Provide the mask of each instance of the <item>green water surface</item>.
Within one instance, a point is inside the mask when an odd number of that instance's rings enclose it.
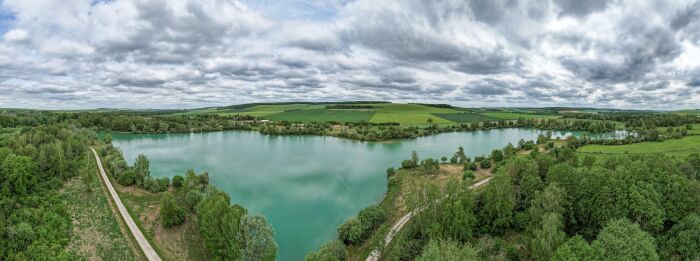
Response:
[[[386,191],[386,169],[392,166],[396,167],[415,150],[420,158],[450,156],[462,145],[470,157],[489,153],[494,149],[503,147],[509,143],[517,144],[520,139],[533,140],[543,131],[513,128],[480,131],[447,133],[410,140],[387,142],[363,142],[331,137],[309,136],[270,136],[248,131],[235,131],[183,134],[112,134],[113,143],[122,150],[127,161],[132,164],[137,155],[143,153],[149,157],[152,176],[157,177],[183,175],[190,168],[199,173],[206,171],[210,173],[210,182],[231,195],[232,201],[248,208],[251,213],[259,213],[265,216],[274,229],[279,248],[279,260],[301,260],[309,251],[318,249],[321,244],[335,237],[337,226],[366,206],[378,203]],[[555,131],[554,136],[563,136],[568,134]]]

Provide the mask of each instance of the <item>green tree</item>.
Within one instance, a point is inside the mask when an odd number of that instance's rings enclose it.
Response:
[[[533,232],[533,236],[530,242],[530,247],[533,260],[549,260],[550,258],[561,244],[566,240],[566,235],[563,230],[562,216],[558,213],[550,213],[545,214],[542,218],[541,227],[537,229]]]
[[[191,209],[195,209],[202,199],[202,195],[200,191],[195,189],[193,189],[188,191],[185,197],[185,200],[190,208]]]
[[[274,232],[273,230],[266,221],[264,217],[257,215],[253,216],[248,216],[243,219],[243,239],[245,243],[245,246],[242,252],[242,260],[256,260],[271,261],[276,259],[277,249],[277,245],[274,239]]]
[[[662,245],[665,253],[668,259],[674,259],[671,257],[679,257],[684,260],[700,260],[700,215],[694,213],[689,215],[671,228],[665,237],[666,239]]]
[[[595,257],[596,255],[594,249],[581,236],[577,235],[568,239],[565,243],[559,246],[554,254],[551,259],[553,261],[591,261],[596,260]]]
[[[656,244],[654,238],[646,232],[641,229],[638,224],[632,223],[626,219],[617,219],[609,222],[607,226],[600,232],[596,239],[592,244],[593,249],[595,250],[599,259],[606,260],[658,260],[659,258],[656,252]]]
[[[347,254],[346,246],[342,242],[338,240],[331,240],[325,244],[316,252],[311,252],[305,257],[305,261],[342,261],[346,260]]]
[[[9,192],[20,195],[25,195],[32,189],[37,182],[35,174],[36,172],[36,165],[30,157],[26,156],[19,156],[11,154],[4,159],[2,166],[2,172],[4,179],[3,190]]]
[[[457,261],[478,260],[477,255],[477,251],[473,248],[467,245],[462,246],[457,241],[431,240],[425,247],[420,256],[415,260],[420,261],[431,261],[435,260],[448,261]]]
[[[51,177],[68,178],[68,163],[65,157],[64,151],[62,147],[60,142],[53,142],[55,143],[43,144],[39,146],[39,150],[38,165],[43,177]]]
[[[160,214],[162,221],[163,226],[170,227],[182,224],[185,220],[185,210],[177,204],[173,196],[169,192],[161,199],[160,208]]]
[[[247,215],[247,211],[238,205],[230,206],[230,199],[228,195],[212,187],[208,187],[207,196],[197,206],[196,210],[203,239],[213,258],[219,260],[235,260],[241,257],[244,244],[241,236],[243,232],[241,227],[242,219]]]
[[[183,177],[179,175],[175,175],[172,180],[172,183],[173,187],[177,188],[182,187],[184,183],[184,179]]]
[[[565,190],[556,183],[551,183],[541,192],[537,192],[531,202],[531,206],[528,209],[529,219],[531,224],[539,225],[543,221],[542,218],[546,213],[552,213],[563,214],[565,210],[564,207],[566,196]]]
[[[499,162],[503,161],[504,157],[503,152],[500,150],[493,150],[491,154],[491,159],[495,162]]]
[[[137,186],[142,187],[146,187],[144,183],[144,179],[147,177],[150,177],[150,169],[149,165],[150,165],[148,158],[143,154],[139,154],[136,159],[134,165],[134,170],[135,178]]]
[[[489,185],[485,189],[482,195],[483,206],[479,213],[482,226],[485,230],[487,232],[495,234],[502,233],[505,229],[509,227],[512,221],[513,214],[513,210],[515,206],[515,200],[513,194],[513,188],[511,176],[499,170],[493,177]]]

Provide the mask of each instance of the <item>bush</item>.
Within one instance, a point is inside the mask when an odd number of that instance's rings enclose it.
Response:
[[[317,261],[346,260],[347,252],[346,248],[344,244],[338,240],[333,240],[328,242],[321,247],[318,252],[311,252],[305,257],[305,261]]]
[[[464,170],[469,170],[473,171],[477,170],[477,162],[467,162],[465,163],[464,164]]]
[[[183,177],[179,175],[175,175],[173,178],[172,183],[173,187],[174,187],[178,188],[183,186],[184,182],[184,178]]]
[[[391,177],[392,176],[396,173],[396,170],[392,167],[391,167],[387,169],[387,178]]]
[[[475,175],[473,171],[471,170],[465,170],[462,177],[462,180],[471,180],[475,178]]]
[[[197,190],[193,190],[195,189],[188,191],[188,193],[186,195],[185,199],[189,207],[194,210],[197,205],[201,201],[203,197],[201,193]]]
[[[386,220],[386,213],[384,209],[376,205],[367,207],[361,210],[356,218],[353,218],[347,221],[338,228],[338,236],[340,240],[349,245],[362,243],[371,233],[374,230]]]
[[[402,168],[407,169],[409,169],[417,167],[417,163],[415,161],[411,160],[404,160],[401,165],[402,165]]]
[[[182,224],[185,220],[185,211],[182,207],[178,206],[171,194],[166,194],[161,201],[160,214],[162,221],[163,226],[167,227],[171,227],[173,226]]]
[[[490,159],[486,158],[487,159],[483,159],[480,163],[480,167],[483,169],[487,169],[491,167],[491,163]]]

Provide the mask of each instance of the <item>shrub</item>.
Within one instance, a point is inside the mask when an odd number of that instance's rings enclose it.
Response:
[[[367,207],[361,210],[356,218],[353,218],[347,221],[338,228],[338,236],[340,240],[349,245],[362,243],[371,233],[374,230],[382,223],[386,220],[386,213],[384,209],[376,205]]]
[[[201,193],[197,190],[194,190],[194,189],[187,192],[185,199],[188,205],[191,209],[195,209],[195,208],[200,201],[201,201],[203,197]]]
[[[391,177],[392,176],[396,173],[396,170],[392,167],[391,167],[387,169],[387,178]]]
[[[402,165],[402,168],[407,169],[409,169],[417,167],[417,163],[415,161],[411,160],[404,160],[401,165]]]
[[[341,241],[337,240],[333,240],[328,242],[321,247],[318,252],[314,252],[310,253],[305,257],[305,261],[321,261],[342,260],[346,260],[347,252],[345,245]]]
[[[490,159],[486,158],[487,159],[483,159],[480,163],[480,167],[483,169],[487,169],[491,167],[491,163]]]
[[[160,214],[162,221],[163,226],[167,227],[171,227],[173,226],[182,224],[185,220],[185,211],[182,207],[178,206],[171,194],[166,194],[161,201]]]
[[[175,175],[173,178],[172,183],[173,187],[174,187],[178,188],[183,186],[184,182],[184,178],[183,177],[179,175]]]
[[[471,170],[465,170],[462,177],[463,180],[471,180],[475,178],[474,172]]]

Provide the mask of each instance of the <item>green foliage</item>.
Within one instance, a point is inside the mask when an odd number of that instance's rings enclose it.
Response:
[[[190,208],[193,209],[199,204],[202,199],[203,198],[202,193],[197,190],[189,190],[186,195],[185,200]]]
[[[396,171],[393,167],[389,167],[391,168],[388,168],[386,172],[387,172],[387,178],[389,178],[395,175]]]
[[[491,160],[487,158],[484,158],[484,159],[480,161],[480,168],[485,169],[487,169],[491,167]]]
[[[148,158],[143,154],[139,154],[136,159],[134,163],[134,167],[133,167],[137,186],[144,188],[149,188],[148,184],[145,184],[146,180],[145,179],[146,177],[150,177],[150,164]]]
[[[605,260],[658,260],[659,258],[656,252],[656,246],[655,239],[650,235],[642,230],[636,223],[632,223],[628,220],[624,219],[610,221],[604,229],[600,233],[592,244],[593,248],[597,254],[598,259]]]
[[[200,229],[206,245],[214,259],[221,260],[234,260],[241,257],[244,243],[240,235],[243,233],[241,225],[241,221],[247,213],[245,209],[237,205],[231,207],[229,196],[224,193],[209,186],[206,196],[196,209],[200,225]]]
[[[316,252],[312,252],[306,255],[304,261],[342,261],[346,260],[347,256],[347,252],[346,247],[341,241],[337,240],[331,240],[325,244]]]
[[[482,195],[481,201],[483,205],[479,211],[479,221],[484,232],[494,234],[499,234],[505,231],[511,224],[513,216],[513,211],[515,207],[515,199],[513,195],[513,186],[511,176],[504,172],[498,171],[493,177],[489,185],[485,189]]]
[[[593,248],[581,236],[577,235],[568,239],[565,243],[559,246],[554,254],[551,259],[553,261],[589,261],[596,260],[596,254]]]
[[[550,260],[550,258],[561,244],[566,240],[566,235],[563,230],[563,225],[561,213],[554,213],[550,212],[542,216],[541,227],[533,231],[533,236],[530,242],[531,253],[533,260]]]
[[[243,228],[242,235],[245,245],[242,251],[242,260],[251,260],[272,261],[276,259],[277,251],[277,246],[274,237],[274,232],[270,226],[267,223],[264,217],[258,215],[254,216],[248,216],[243,220]]]
[[[700,215],[694,213],[689,215],[671,228],[665,237],[665,241],[661,244],[665,254],[666,258],[671,259],[675,257],[685,260],[700,260]]]
[[[491,154],[491,159],[495,162],[499,162],[503,161],[504,157],[504,155],[502,151],[500,150],[493,150]]]
[[[167,193],[161,200],[160,207],[160,218],[161,216],[163,226],[167,228],[170,227],[182,224],[185,220],[185,210],[179,206],[171,194]]]
[[[420,261],[430,261],[435,260],[452,261],[473,260],[477,260],[477,251],[473,248],[467,245],[461,246],[458,242],[452,241],[445,241],[431,240],[423,250],[422,254],[415,260]]]
[[[33,189],[37,182],[37,179],[35,175],[36,171],[36,166],[32,158],[25,156],[18,156],[10,153],[5,159],[2,164],[3,186],[3,192],[12,194],[25,195]]]
[[[179,175],[175,175],[172,180],[172,183],[173,187],[178,188],[182,187],[184,183],[184,179],[183,177]]]
[[[471,170],[466,170],[463,172],[462,179],[463,181],[472,180],[475,178],[475,175],[473,171]]]
[[[379,206],[373,205],[375,206],[370,206],[363,209],[359,212],[357,218],[352,218],[347,221],[338,228],[338,238],[347,245],[359,244],[369,237],[374,230],[386,220],[386,211]]]

